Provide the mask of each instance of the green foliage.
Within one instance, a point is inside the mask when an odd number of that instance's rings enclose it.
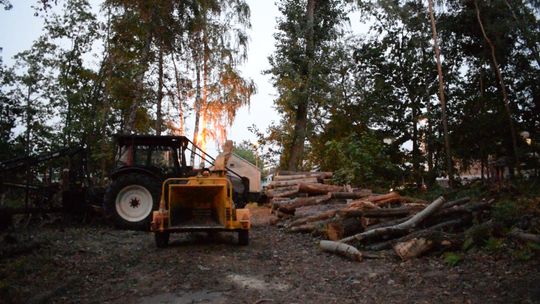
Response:
[[[257,147],[249,142],[247,141],[243,141],[239,144],[233,146],[233,153],[248,161],[262,170],[264,169],[264,163],[262,159],[258,156]]]
[[[345,184],[351,184],[357,186],[363,186],[372,185],[382,187],[389,187],[398,174],[399,170],[396,166],[392,164],[389,158],[385,153],[385,148],[381,140],[378,139],[369,133],[364,133],[360,134],[353,134],[338,141],[336,140],[327,142],[325,159],[328,161],[321,167],[325,170],[330,170],[334,171],[334,178],[336,183]]]
[[[309,154],[310,144],[304,142],[314,140],[315,130],[322,121],[319,109],[332,103],[332,96],[335,92],[330,77],[340,63],[335,58],[334,53],[337,48],[334,43],[343,32],[341,27],[346,18],[346,5],[341,1],[304,1],[282,0],[278,4],[282,17],[278,19],[278,31],[274,36],[276,40],[276,51],[269,59],[271,68],[266,73],[271,74],[274,86],[277,90],[278,94],[275,104],[277,111],[283,116],[278,126],[272,126],[270,137],[280,136],[279,144],[281,151],[280,167],[296,167],[289,169],[309,168]],[[308,20],[308,3],[314,3],[313,21]]]
[[[444,255],[444,262],[448,265],[452,267],[456,266],[463,261],[464,257],[462,254],[454,252],[445,252]]]
[[[475,244],[473,238],[469,237],[467,237],[464,242],[462,246],[462,248],[465,252],[466,251],[472,248],[474,245]]]
[[[504,247],[504,239],[500,238],[490,237],[485,242],[484,247],[487,251],[496,252],[502,250]]]

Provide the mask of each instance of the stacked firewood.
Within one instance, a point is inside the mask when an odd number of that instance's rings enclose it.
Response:
[[[460,248],[465,239],[464,231],[472,226],[473,220],[477,224],[488,226],[492,224],[484,214],[492,205],[492,201],[483,201],[473,202],[467,197],[447,202],[442,196],[430,203],[419,199],[402,196],[395,192],[384,194],[373,194],[369,189],[355,189],[344,186],[324,184],[324,180],[332,176],[329,172],[280,175],[275,177],[273,182],[269,185],[267,192],[273,212],[280,220],[278,224],[290,232],[310,233],[315,236],[324,239],[320,244],[323,250],[340,254],[355,260],[364,258],[381,256],[391,250],[404,260],[412,258],[434,249],[450,250]]]

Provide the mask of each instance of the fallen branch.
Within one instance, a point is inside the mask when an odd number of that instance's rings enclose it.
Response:
[[[470,218],[461,218],[443,222],[431,227],[413,232],[400,238],[390,240],[375,244],[369,245],[367,249],[375,251],[381,250],[388,249],[392,248],[395,244],[402,242],[406,242],[414,238],[425,238],[434,239],[433,235],[437,235],[441,230],[463,225],[465,222],[470,220]]]
[[[388,227],[384,227],[363,232],[340,240],[340,242],[347,243],[355,240],[360,241],[366,239],[385,236],[392,235],[398,235],[406,233],[410,229],[415,227],[442,207],[446,200],[442,197],[440,197],[434,201],[423,210],[416,214],[408,220],[402,223],[392,226]]]
[[[339,255],[343,256],[353,261],[362,261],[362,255],[360,251],[354,247],[340,242],[322,240],[320,242],[320,246],[323,251],[328,252],[335,253]]]
[[[514,228],[509,234],[510,237],[521,240],[522,241],[535,243],[540,244],[540,235],[537,234],[527,233],[517,228]]]

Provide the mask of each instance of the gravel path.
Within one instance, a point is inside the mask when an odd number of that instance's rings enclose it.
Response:
[[[458,266],[450,267],[438,255],[405,262],[393,259],[379,260],[366,260],[360,264],[318,251],[316,240],[306,235],[289,234],[268,223],[270,216],[267,208],[257,208],[254,212],[254,226],[251,232],[249,247],[237,246],[236,235],[224,233],[211,236],[205,234],[187,235],[172,235],[171,245],[165,249],[156,249],[151,233],[115,230],[107,226],[79,227],[51,227],[2,234],[0,254],[0,303],[253,303],[521,303],[540,303],[540,262],[537,258],[523,262],[504,256],[491,256],[481,253],[469,253]]]

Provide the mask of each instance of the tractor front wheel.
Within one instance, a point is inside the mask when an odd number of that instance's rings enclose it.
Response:
[[[108,212],[113,218],[116,224],[119,228],[139,230],[148,230],[152,215],[152,211],[157,209],[159,204],[160,190],[160,182],[155,178],[147,175],[135,173],[136,174],[125,174],[115,179],[106,190],[104,198],[105,207]]]

